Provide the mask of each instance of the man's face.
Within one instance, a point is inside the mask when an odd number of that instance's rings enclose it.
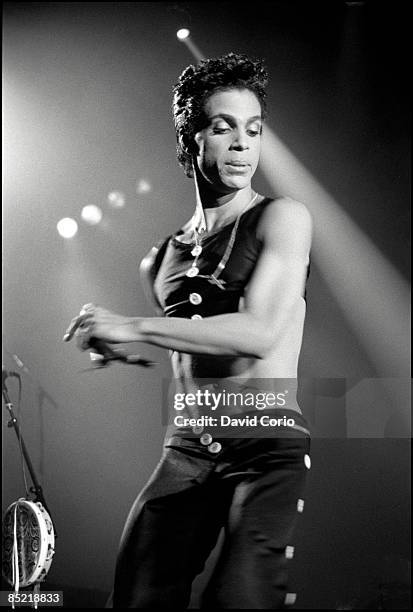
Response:
[[[207,119],[205,128],[195,134],[195,141],[198,147],[196,162],[200,172],[206,181],[220,192],[229,193],[242,189],[249,185],[258,165],[260,152],[262,124],[260,103],[254,93],[246,89],[232,89],[215,93],[207,99],[204,109]]]

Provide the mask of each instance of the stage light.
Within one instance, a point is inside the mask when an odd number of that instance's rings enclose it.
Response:
[[[141,179],[137,181],[136,186],[136,192],[137,194],[141,194],[150,192],[152,188],[150,183],[144,179]]]
[[[74,219],[70,218],[62,218],[57,224],[57,230],[60,235],[64,238],[68,239],[74,237],[78,230],[78,224]]]
[[[108,204],[113,208],[121,208],[125,206],[125,195],[121,192],[117,191],[113,191],[108,194]]]
[[[178,30],[176,35],[179,40],[184,40],[188,38],[190,34],[190,32],[188,29],[184,28]]]
[[[84,221],[90,225],[97,225],[102,219],[103,215],[102,211],[98,206],[94,205],[88,205],[83,208],[81,212],[81,216]]]
[[[198,48],[190,36],[190,32],[187,28],[183,28],[178,30],[176,35],[178,39],[186,45],[198,62],[204,60],[205,58],[204,54]]]

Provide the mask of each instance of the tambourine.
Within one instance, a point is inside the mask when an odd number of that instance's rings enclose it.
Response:
[[[6,581],[14,587],[16,583],[23,588],[44,580],[50,568],[54,554],[55,538],[53,523],[50,516],[41,503],[20,499],[9,506],[5,513],[3,520],[3,545],[2,574]],[[18,573],[16,566],[18,562]]]

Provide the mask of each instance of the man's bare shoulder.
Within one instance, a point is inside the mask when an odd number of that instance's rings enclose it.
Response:
[[[144,292],[148,301],[156,310],[157,314],[161,314],[160,305],[154,290],[154,285],[155,281],[165,249],[168,243],[169,237],[151,248],[141,261],[139,266],[139,270],[141,282]]]
[[[143,258],[140,263],[139,268],[140,274],[146,276],[150,276],[154,266],[159,249],[157,246],[153,246]]]
[[[140,263],[139,268],[140,274],[144,276],[156,276],[158,269],[169,242],[170,236],[169,236],[157,242],[148,252],[143,258]]]
[[[312,216],[307,206],[304,203],[286,196],[272,199],[265,208],[257,230],[260,237],[263,241],[272,243],[274,239],[283,241],[293,238],[303,240],[310,245],[312,237],[313,225]]]
[[[280,197],[271,199],[265,208],[263,219],[265,218],[267,222],[273,219],[280,221],[282,220],[312,223],[312,216],[307,206],[302,202],[287,196]]]

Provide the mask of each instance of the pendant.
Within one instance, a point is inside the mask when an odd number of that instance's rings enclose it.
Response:
[[[199,272],[199,268],[195,266],[193,266],[186,272],[186,276],[191,278],[197,276]]]
[[[191,256],[192,254],[195,258],[196,257],[200,255],[202,251],[202,247],[200,245],[196,245],[191,251]]]

